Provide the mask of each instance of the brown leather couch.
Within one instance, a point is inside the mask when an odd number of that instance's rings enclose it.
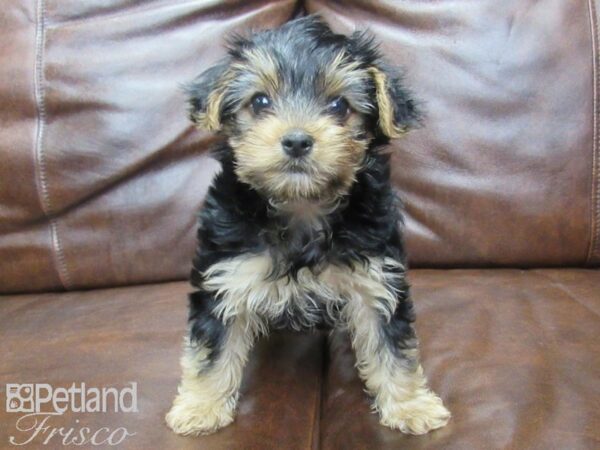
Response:
[[[120,386],[137,381],[138,413],[68,413],[50,418],[52,427],[127,428],[131,434],[119,447],[134,449],[425,449],[591,449],[600,447],[600,273],[596,268],[600,262],[600,87],[598,2],[594,0],[369,1],[365,0],[315,1],[16,0],[3,3],[0,15],[0,291],[0,397],[6,398],[5,383],[46,383],[59,387],[84,382],[90,386]],[[295,16],[318,11],[339,31],[368,27],[380,40],[388,59],[405,67],[406,80],[427,111],[426,125],[395,144],[393,178],[406,206],[407,240],[425,371],[454,416],[447,428],[416,438],[380,427],[353,368],[353,357],[344,335],[276,333],[258,344],[249,363],[236,423],[212,436],[186,439],[172,434],[162,422],[178,383],[180,346],[186,319],[187,276],[194,248],[195,216],[217,165],[206,152],[213,138],[191,129],[180,86],[221,56],[223,36],[230,32],[275,26]],[[11,449],[10,436],[21,442],[32,434],[15,428],[20,414],[0,409],[0,446]],[[42,433],[24,448],[62,448],[58,438],[44,446]]]

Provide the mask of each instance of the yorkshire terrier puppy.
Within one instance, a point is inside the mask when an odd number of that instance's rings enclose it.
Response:
[[[243,370],[253,341],[270,329],[287,328],[298,330],[331,327],[348,329],[360,373],[383,425],[408,433],[421,434],[445,425],[451,416],[438,396],[429,389],[419,361],[417,340],[413,326],[414,314],[406,277],[405,254],[400,233],[401,217],[390,181],[390,159],[383,149],[390,139],[399,137],[419,121],[417,109],[397,73],[383,61],[372,39],[360,32],[347,36],[333,33],[321,19],[311,16],[247,37],[233,37],[226,58],[197,77],[189,87],[191,118],[200,128],[218,133],[223,139],[215,153],[223,168],[213,181],[200,214],[199,243],[190,280],[197,290],[190,295],[189,331],[182,359],[183,376],[173,405],[165,421],[178,434],[208,434],[233,422]]]

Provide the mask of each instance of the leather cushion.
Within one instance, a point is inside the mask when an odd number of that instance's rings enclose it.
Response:
[[[273,448],[306,449],[312,446],[314,424],[318,418],[324,339],[319,333],[309,336],[279,333],[262,340],[251,354],[242,389],[242,400],[235,423],[221,432],[198,440],[177,436],[168,429],[163,419],[175,395],[180,373],[179,362],[186,325],[187,307],[186,294],[190,289],[185,282],[61,294],[46,294],[0,298],[0,328],[2,332],[0,388],[4,392],[5,383],[48,383],[55,387],[68,387],[73,383],[85,382],[88,387],[122,387],[137,381],[138,413],[67,413],[50,419],[51,426],[78,427],[89,426],[93,431],[105,426],[113,430],[122,426],[135,436],[128,438],[120,448],[193,449],[201,443],[204,448],[228,450],[232,449]],[[7,413],[3,406],[0,410],[0,447],[7,444],[9,436],[15,436],[20,442],[31,434],[17,432],[14,425],[20,413]]]
[[[252,354],[244,382],[239,415],[233,425],[210,437],[177,438],[162,421],[173,397],[180,372],[178,362],[186,315],[185,282],[70,293],[0,297],[1,368],[0,390],[8,383],[45,382],[59,387],[82,381],[95,386],[123,385],[130,381],[138,381],[139,414],[116,413],[77,415],[70,413],[53,421],[60,426],[70,426],[77,417],[88,427],[123,426],[136,433],[126,448],[297,449],[429,448],[450,449],[479,448],[594,448],[600,437],[600,412],[597,407],[600,355],[596,341],[600,330],[600,270],[414,270],[410,273],[424,368],[434,389],[441,395],[454,416],[446,428],[421,437],[410,437],[381,427],[369,409],[368,399],[353,367],[354,360],[344,335],[334,334],[327,347],[323,334],[276,334],[260,342]],[[0,408],[0,442],[6,443],[9,435],[15,435],[14,425],[18,414],[6,413]]]
[[[598,312],[600,305],[600,272],[588,270],[461,270],[443,271],[421,270],[413,272],[411,277],[417,314],[417,333],[420,339],[424,369],[432,387],[443,399],[453,416],[447,427],[422,437],[406,436],[379,426],[376,415],[370,414],[369,403],[354,367],[354,359],[346,340],[336,335],[329,342],[331,359],[325,384],[320,436],[322,449],[359,448],[394,449],[398,448],[460,450],[468,448],[563,449],[594,449],[600,436],[600,412],[596,405],[599,391],[600,355],[596,342],[600,327]]]
[[[218,165],[206,154],[213,138],[194,130],[187,116],[186,100],[182,87],[224,54],[224,36],[238,30],[277,26],[290,18],[296,9],[293,1],[220,2],[158,1],[102,1],[50,0],[35,2],[20,0],[3,7],[0,34],[0,58],[11,63],[0,66],[0,292],[17,292],[119,285],[186,278],[195,246],[196,214]]]
[[[405,68],[405,79],[425,111],[424,127],[395,142],[393,177],[406,206],[407,241],[411,263],[420,266],[521,266],[576,265],[600,262],[600,188],[599,151],[595,138],[594,73],[595,9],[587,2],[557,2],[553,0],[485,0],[474,3],[408,0],[403,2],[347,0],[337,2],[307,0],[307,11],[320,13],[338,30],[369,29],[382,43],[381,49],[390,60]]]
[[[294,1],[164,2],[46,0],[38,2],[19,0],[3,7],[0,56],[11,63],[0,66],[0,290],[6,292],[85,288],[181,279],[187,276],[194,247],[195,216],[217,165],[206,153],[212,138],[191,128],[180,86],[222,56],[224,36],[230,32],[277,26],[302,11]],[[521,0],[500,1],[484,0],[468,7],[459,2],[309,1],[304,4],[308,12],[319,12],[339,31],[369,28],[382,43],[382,51],[393,62],[406,67],[406,82],[422,102],[426,117],[423,127],[394,144],[393,179],[406,205],[406,237],[412,266],[534,266],[595,264],[600,260],[600,159],[593,115],[598,94],[593,39],[597,33],[594,3]]]

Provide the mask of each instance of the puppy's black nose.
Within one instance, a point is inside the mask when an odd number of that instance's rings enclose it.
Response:
[[[282,137],[281,144],[284,152],[291,157],[298,158],[305,156],[311,152],[314,141],[312,137],[305,132],[300,130],[294,130]]]

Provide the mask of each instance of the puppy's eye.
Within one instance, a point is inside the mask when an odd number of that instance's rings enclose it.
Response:
[[[266,94],[262,93],[256,93],[252,98],[250,102],[251,107],[255,115],[259,114],[266,109],[270,108],[271,104],[271,100]]]
[[[336,97],[331,99],[327,107],[327,111],[332,114],[340,118],[346,118],[350,110],[348,102],[344,97]]]

